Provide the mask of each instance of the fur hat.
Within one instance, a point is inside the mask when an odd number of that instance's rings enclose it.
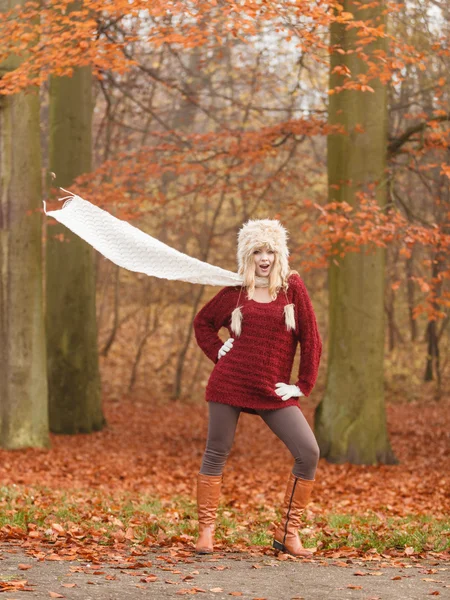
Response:
[[[238,234],[238,243],[237,254],[239,273],[244,276],[244,284],[247,288],[248,297],[252,299],[255,287],[254,264],[253,254],[255,250],[267,247],[276,253],[273,273],[269,277],[268,285],[271,296],[275,299],[279,291],[283,288],[287,301],[287,283],[290,271],[288,260],[289,254],[287,245],[288,233],[278,220],[262,219],[264,220],[251,220],[244,224]],[[239,305],[240,295],[239,293],[238,304],[231,315],[231,329],[236,337],[241,336],[243,320],[242,306]],[[286,329],[290,331],[295,329],[295,321],[294,304],[286,303],[284,310]],[[247,278],[248,271],[251,264],[253,264],[253,275]]]
[[[250,220],[243,225],[238,234],[238,246],[237,250],[238,270],[239,274],[243,274],[246,265],[255,250],[266,246],[277,253],[280,270],[280,275],[283,282],[287,280],[290,270],[288,261],[289,253],[287,245],[288,233],[278,220],[263,219],[261,220]]]

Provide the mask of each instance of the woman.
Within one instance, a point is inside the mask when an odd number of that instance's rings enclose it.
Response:
[[[239,416],[242,411],[258,414],[275,434],[287,445],[295,460],[289,479],[282,509],[282,520],[276,530],[273,544],[276,549],[298,556],[309,554],[301,544],[298,533],[301,516],[310,498],[320,451],[314,436],[298,405],[298,397],[309,395],[316,381],[322,347],[313,308],[303,281],[297,273],[290,271],[288,261],[287,232],[278,221],[265,219],[246,222],[238,234],[238,258],[239,272],[243,277],[243,287],[225,287],[198,313],[194,321],[196,339],[203,352],[216,364],[208,381],[206,396],[209,406],[209,420],[207,444],[197,482],[197,495],[199,526],[199,538],[196,545],[197,552],[204,554],[213,552],[214,525],[221,487],[223,469],[232,445]],[[301,346],[301,358],[298,380],[295,385],[288,385],[298,341]],[[221,327],[226,327],[231,336],[224,344],[217,334]]]

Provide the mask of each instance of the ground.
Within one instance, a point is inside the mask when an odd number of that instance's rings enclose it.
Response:
[[[206,600],[216,600],[237,597],[247,600],[324,600],[356,599],[409,600],[421,599],[431,596],[450,597],[450,563],[410,560],[391,562],[380,557],[367,561],[356,559],[339,560],[314,558],[306,560],[291,559],[284,556],[276,558],[270,555],[252,556],[240,553],[217,554],[211,557],[198,557],[184,549],[152,550],[139,557],[117,557],[108,564],[58,560],[40,560],[27,555],[21,548],[3,547],[0,565],[0,575],[4,585],[10,585],[10,590],[4,590],[6,600],[27,598],[46,599],[50,597],[77,600],[122,600],[146,598],[176,598],[182,595],[198,595]],[[17,580],[19,584],[11,585],[11,580]],[[31,591],[19,591],[24,586]]]
[[[303,543],[314,551],[310,560],[298,560],[275,552],[270,545],[292,460],[287,450],[256,416],[243,415],[226,469],[217,526],[216,555],[199,559],[192,550],[196,535],[195,481],[206,437],[206,404],[157,404],[141,401],[106,402],[107,428],[91,435],[53,436],[50,450],[0,451],[0,529],[1,555],[0,588],[6,599],[63,597],[76,600],[154,597],[163,598],[199,594],[205,598],[285,599],[302,598],[412,599],[433,596],[450,597],[449,448],[450,412],[444,403],[409,403],[388,405],[388,422],[392,445],[400,463],[392,466],[332,465],[321,459],[315,488],[300,531]],[[313,407],[305,402],[304,412],[311,423]]]

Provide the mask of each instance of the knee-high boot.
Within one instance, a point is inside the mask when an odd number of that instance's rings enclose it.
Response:
[[[294,556],[310,556],[311,552],[304,548],[301,543],[298,533],[302,516],[309,501],[312,489],[314,484],[314,480],[305,480],[296,477],[291,473],[289,478],[282,509],[282,516],[280,525],[276,528],[273,544],[274,548],[290,554]]]
[[[217,509],[219,501],[222,481],[222,476],[212,476],[204,475],[199,473],[197,479],[197,503],[199,527],[199,537],[195,547],[198,554],[209,554],[213,552],[213,542]]]

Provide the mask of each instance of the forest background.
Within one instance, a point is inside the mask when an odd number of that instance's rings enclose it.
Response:
[[[324,347],[320,376],[313,395],[302,403],[321,445],[323,474],[305,533],[318,549],[359,548],[363,551],[442,551],[448,548],[448,477],[441,470],[448,456],[449,328],[449,7],[438,0],[413,0],[406,2],[151,2],[14,2],[2,1],[0,58],[2,62],[0,122],[2,195],[1,203],[1,441],[4,449],[45,448],[1,453],[6,517],[2,535],[41,542],[63,537],[74,541],[77,532],[94,547],[96,543],[190,543],[195,527],[189,476],[198,468],[205,431],[203,393],[211,366],[195,343],[191,320],[216,289],[163,281],[118,269],[60,226],[42,219],[41,198],[57,199],[60,186],[70,189],[180,251],[234,271],[236,231],[247,218],[279,218],[290,231],[291,264],[305,280],[317,314]],[[221,531],[225,540],[250,545],[267,542],[266,525],[275,519],[276,498],[281,496],[288,458],[274,439],[268,446],[282,457],[272,460],[254,422],[244,418],[242,436],[252,435],[253,472],[246,470],[239,441],[225,493],[226,503]],[[276,481],[267,486],[267,461],[277,467]],[[110,501],[91,494],[92,488],[114,496]],[[174,470],[173,463],[183,449],[185,463]],[[227,520],[236,508],[237,531]],[[386,472],[391,474],[393,490],[386,489]],[[380,532],[368,541],[367,526]],[[251,506],[250,519],[238,516]]]

